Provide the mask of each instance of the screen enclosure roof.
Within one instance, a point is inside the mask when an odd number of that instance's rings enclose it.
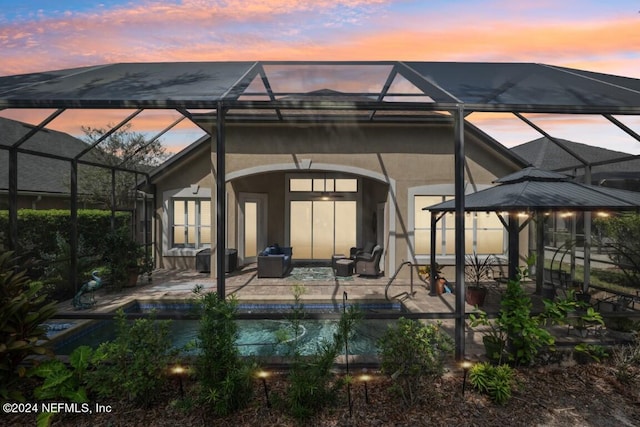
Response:
[[[575,113],[580,114],[640,114],[640,80],[631,78],[535,63],[406,62],[399,61],[310,62],[260,61],[256,62],[210,62],[122,63],[0,77],[0,108],[115,108],[142,108],[204,110],[226,106],[230,116],[282,120],[305,109],[306,114],[336,119],[347,110],[349,118],[398,120],[410,111],[420,118],[420,112],[440,110],[462,109],[466,111]]]

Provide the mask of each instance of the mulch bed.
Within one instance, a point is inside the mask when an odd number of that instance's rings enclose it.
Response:
[[[391,391],[391,379],[377,375],[367,385],[369,404],[365,400],[364,384],[357,380],[351,387],[352,406],[350,411],[346,389],[336,406],[328,408],[310,420],[298,422],[276,407],[268,409],[261,382],[257,379],[254,397],[243,410],[224,418],[217,417],[197,406],[186,411],[184,401],[180,405],[178,384],[172,381],[160,392],[152,405],[141,409],[127,402],[90,402],[111,405],[112,412],[99,414],[59,414],[54,417],[52,426],[231,426],[235,427],[246,426],[381,426],[409,427],[418,426],[596,426],[640,426],[640,381],[637,377],[632,383],[624,384],[616,380],[614,368],[604,363],[559,367],[527,368],[517,370],[517,388],[511,400],[505,405],[497,405],[468,386],[462,396],[462,372],[458,369],[452,370],[437,382],[427,385],[417,404],[407,408],[398,396]],[[2,414],[0,424],[8,426],[35,426],[35,415],[10,415]],[[286,374],[268,377],[270,401],[276,401],[275,396],[282,393],[287,383]],[[192,395],[196,385],[194,381],[184,382],[186,396]]]

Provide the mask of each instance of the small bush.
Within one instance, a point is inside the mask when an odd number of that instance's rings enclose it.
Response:
[[[483,362],[474,365],[469,372],[469,380],[473,387],[482,393],[487,394],[496,404],[504,404],[511,398],[514,385],[514,371],[509,365],[503,364],[495,366],[488,362]]]
[[[294,286],[293,291],[295,300],[290,321],[295,337],[290,342],[292,346],[292,360],[289,372],[289,384],[283,397],[278,396],[275,401],[295,418],[300,421],[307,420],[324,408],[335,403],[339,393],[347,383],[349,378],[337,378],[331,371],[337,357],[345,347],[345,343],[352,335],[356,324],[363,315],[357,306],[351,306],[342,313],[337,329],[331,339],[318,343],[316,353],[310,356],[302,356],[299,349],[300,321],[304,316],[304,307],[299,300],[305,288],[298,286]]]
[[[631,384],[636,378],[640,377],[640,341],[637,341],[634,345],[617,346],[612,350],[611,360],[615,373],[616,378],[621,382],[627,384]]]
[[[117,335],[114,341],[102,343],[95,352],[91,361],[95,369],[87,373],[88,388],[93,391],[101,398],[119,398],[124,396],[130,400],[140,403],[150,403],[166,380],[166,369],[176,351],[172,348],[169,332],[170,321],[158,321],[152,317],[145,319],[137,319],[132,323],[127,322],[123,309],[119,309],[116,318]]]
[[[426,379],[435,379],[441,377],[444,371],[444,361],[453,349],[452,339],[442,331],[439,324],[423,324],[416,320],[400,318],[395,326],[391,324],[378,343],[381,360],[381,370],[393,379],[406,405],[414,404],[423,393],[422,386]]]
[[[580,343],[574,347],[574,355],[577,356],[578,361],[586,363],[593,361],[596,362],[601,362],[604,358],[608,357],[608,353],[606,350],[606,348],[601,345],[584,343]]]
[[[219,298],[216,293],[202,293],[202,287],[197,287],[194,291],[202,313],[197,343],[200,353],[197,359],[196,374],[201,387],[202,399],[217,415],[227,415],[245,406],[253,392],[252,378],[256,369],[255,364],[247,362],[241,359],[236,345],[238,334],[235,316],[237,309],[237,300],[232,297],[227,299]]]

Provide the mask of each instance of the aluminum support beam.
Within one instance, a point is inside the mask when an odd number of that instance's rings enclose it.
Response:
[[[226,210],[225,171],[225,106],[219,101],[216,112],[216,206],[216,240],[216,272],[217,276],[216,287],[218,298],[226,299],[225,274],[225,260],[226,244],[225,240],[226,232],[226,221],[225,214]]]
[[[465,285],[464,281],[465,277],[464,273],[465,261],[465,176],[464,172],[465,160],[464,135],[464,107],[459,105],[457,110],[453,112],[454,116],[454,168],[455,180],[454,184],[455,188],[455,304],[456,310],[455,333],[455,357],[457,361],[462,361],[465,357]]]
[[[70,245],[70,270],[69,279],[70,283],[74,288],[74,293],[78,293],[78,274],[77,270],[78,248],[78,229],[77,225],[78,209],[78,162],[76,158],[70,162],[70,233],[69,237]]]
[[[9,150],[9,173],[8,182],[9,186],[8,190],[9,206],[9,249],[13,251],[18,251],[18,217],[17,212],[18,208],[17,204],[18,194],[18,155],[17,148],[11,147]]]

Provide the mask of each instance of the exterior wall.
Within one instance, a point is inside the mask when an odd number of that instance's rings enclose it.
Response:
[[[363,201],[364,209],[371,210],[377,202],[387,201],[389,241],[385,248],[385,275],[391,275],[410,253],[411,231],[408,227],[409,188],[433,184],[452,184],[454,180],[453,129],[450,124],[385,124],[262,125],[230,124],[225,127],[226,145],[226,164],[228,204],[227,231],[227,245],[232,248],[237,244],[237,210],[235,199],[240,192],[269,193],[268,240],[284,242],[283,212],[285,192],[284,171],[332,171],[355,172],[368,177],[363,180],[363,191],[373,190],[374,196]],[[467,133],[464,140],[467,159],[466,178],[470,187],[488,185],[497,178],[517,170],[519,166],[496,155],[496,151]],[[185,188],[195,183],[213,188],[214,184],[210,171],[216,160],[215,147],[212,143],[210,158],[202,155],[184,160],[183,165],[156,182],[158,198],[161,202],[163,192],[169,189]],[[175,260],[180,256],[167,256],[166,248],[158,247],[159,253],[163,254],[162,267],[176,268],[189,265]],[[362,228],[371,229],[371,224],[361,224]],[[365,241],[366,234],[361,232],[361,240]],[[158,224],[157,232],[161,232],[162,224]],[[214,212],[211,223],[216,224]],[[362,221],[367,221],[370,216],[364,216]],[[277,169],[281,173],[268,173]],[[158,217],[162,209],[159,205]]]

